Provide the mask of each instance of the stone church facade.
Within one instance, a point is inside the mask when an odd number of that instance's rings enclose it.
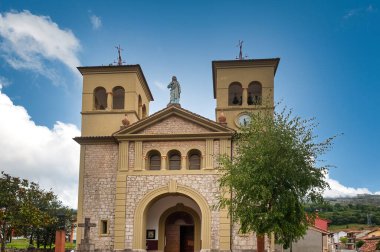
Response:
[[[232,156],[233,150],[233,134],[249,120],[247,113],[257,110],[273,109],[273,99],[274,77],[280,59],[270,59],[212,61],[214,96],[217,102],[215,111],[216,120],[210,120],[181,107],[179,103],[169,103],[167,107],[149,116],[149,104],[153,98],[140,65],[132,65],[88,67],[78,67],[83,77],[82,116],[82,129],[81,136],[74,139],[80,144],[80,165],[77,221],[82,224],[87,217],[97,226],[90,231],[90,238],[96,249],[104,251],[163,251],[167,252],[218,251],[256,251],[261,245],[267,249],[269,245],[268,238],[258,238],[252,234],[239,234],[237,225],[232,224],[227,209],[216,209],[220,192],[218,181],[218,155]],[[77,242],[84,236],[80,227],[77,232]]]

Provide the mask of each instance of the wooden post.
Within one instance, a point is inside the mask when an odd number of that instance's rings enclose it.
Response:
[[[65,250],[65,230],[58,230],[56,231],[55,244],[55,252],[64,252]]]
[[[263,235],[258,235],[257,233],[257,252],[264,252],[265,246],[265,236]]]

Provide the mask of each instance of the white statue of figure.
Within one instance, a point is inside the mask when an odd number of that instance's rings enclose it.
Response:
[[[179,103],[180,96],[181,90],[181,88],[179,82],[177,80],[176,76],[174,76],[173,75],[172,80],[167,87],[168,88],[170,88],[170,103],[180,104]]]

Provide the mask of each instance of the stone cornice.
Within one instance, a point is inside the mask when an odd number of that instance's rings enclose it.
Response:
[[[187,170],[153,170],[155,171],[149,170],[136,170],[122,171],[118,171],[119,174],[124,174],[130,176],[150,176],[150,175],[154,176],[175,175],[220,175],[220,171],[217,169],[209,169],[191,170],[185,169]]]
[[[118,135],[114,135],[114,138],[118,140],[119,141],[131,141],[135,140],[142,141],[166,141],[171,140],[169,141],[178,140],[196,140],[213,139],[217,138],[218,139],[231,139],[233,135],[234,134],[232,134],[228,132],[211,132],[211,133],[183,134],[150,134],[152,135],[146,134],[138,134]]]
[[[274,110],[275,107],[274,106],[256,105],[250,105],[245,106],[241,106],[231,107],[232,106],[226,107],[220,107],[216,108],[216,111],[248,111],[265,110]]]
[[[76,137],[72,139],[81,145],[100,144],[116,144],[118,143],[116,139],[114,137],[110,136],[91,136],[87,137]]]

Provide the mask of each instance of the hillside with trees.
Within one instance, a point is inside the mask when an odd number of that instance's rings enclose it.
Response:
[[[346,200],[345,202],[327,201],[322,205],[308,205],[305,211],[312,212],[318,211],[320,217],[327,219],[331,221],[330,225],[347,225],[351,224],[376,225],[380,225],[380,205],[373,203],[369,202],[361,203],[360,200],[358,204],[355,198],[351,200]]]

